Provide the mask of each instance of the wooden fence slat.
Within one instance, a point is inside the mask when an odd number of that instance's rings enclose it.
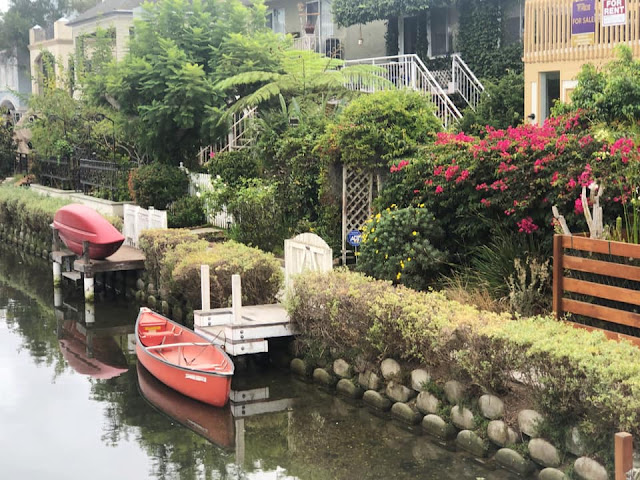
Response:
[[[563,255],[563,265],[564,269],[574,270],[584,272],[631,280],[636,281],[640,281],[640,267],[614,263],[567,255]]]
[[[563,235],[554,235],[553,246],[553,294],[553,310],[557,318],[560,318],[563,314],[561,305],[561,301],[563,294],[563,259],[564,251],[562,247],[563,239]]]
[[[625,257],[636,258],[640,258],[640,245],[621,242],[610,241],[606,241],[578,236],[563,235],[562,238],[562,244],[565,249],[570,249],[579,250]]]
[[[606,338],[611,340],[618,341],[625,340],[640,348],[640,337],[634,337],[622,334],[585,325],[578,323],[567,321],[568,324],[575,328],[586,330],[590,332],[600,332],[604,334]]]
[[[606,285],[598,283],[564,277],[563,282],[563,290],[580,294],[636,305],[640,305],[640,291]]]
[[[614,442],[615,446],[615,480],[627,480],[627,473],[633,469],[633,436],[626,432],[620,432],[615,434],[615,438]]]
[[[613,308],[596,305],[580,301],[568,299],[562,299],[561,303],[561,307],[564,312],[587,316],[601,320],[637,328],[640,328],[640,314],[618,310]]]

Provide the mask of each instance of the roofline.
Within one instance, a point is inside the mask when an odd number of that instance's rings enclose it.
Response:
[[[111,11],[102,13],[89,18],[84,19],[77,21],[70,21],[66,24],[69,26],[79,25],[91,22],[97,19],[103,19],[107,17],[122,15],[124,14],[133,16],[133,10],[113,10]]]

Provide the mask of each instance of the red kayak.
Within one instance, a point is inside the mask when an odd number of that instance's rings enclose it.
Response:
[[[91,208],[80,204],[71,204],[60,208],[54,215],[53,227],[59,232],[60,238],[71,251],[80,256],[83,252],[83,241],[89,241],[89,255],[91,259],[100,260],[105,258],[116,252],[125,240],[124,236],[100,214]]]
[[[168,386],[187,396],[208,404],[220,407],[225,405],[228,401],[234,368],[233,362],[222,349],[197,333],[147,308],[141,307],[136,323],[136,352],[139,362],[155,377]]]
[[[235,436],[233,416],[229,407],[217,408],[189,398],[166,386],[150,374],[139,362],[137,368],[138,382],[141,394],[151,405],[175,421],[179,423],[223,449],[228,449],[234,446]]]

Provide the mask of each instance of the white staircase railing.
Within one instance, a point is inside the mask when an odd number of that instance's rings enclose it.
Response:
[[[249,109],[245,110],[240,114],[235,114],[233,118],[233,122],[227,135],[214,144],[201,148],[198,154],[198,159],[200,164],[206,163],[210,158],[212,153],[217,154],[226,151],[231,151],[243,149],[253,141],[247,134],[248,129],[250,122],[254,117],[258,107]]]
[[[454,54],[452,57],[452,81],[455,91],[461,95],[461,96],[472,109],[475,110],[484,91],[484,87],[471,70],[458,54]]]
[[[435,107],[435,113],[445,128],[463,116],[435,78],[416,54],[401,55],[351,60],[345,61],[345,66],[362,64],[373,65],[381,68],[380,76],[388,82],[379,82],[359,81],[351,82],[346,86],[351,89],[371,92],[387,88],[389,82],[400,88],[407,88],[418,91],[429,97]]]

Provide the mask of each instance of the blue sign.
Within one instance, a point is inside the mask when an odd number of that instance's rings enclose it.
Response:
[[[358,230],[354,229],[347,234],[347,241],[351,246],[356,247],[360,246],[362,239],[362,233]]]

